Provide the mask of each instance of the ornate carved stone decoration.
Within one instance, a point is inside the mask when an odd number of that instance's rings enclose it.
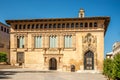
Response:
[[[88,51],[92,51],[94,54],[94,62],[96,66],[97,64],[97,37],[96,36],[91,34],[92,33],[88,33],[86,36],[82,36],[82,53],[83,51],[82,56],[84,57],[84,54]],[[84,60],[84,58],[82,59]]]
[[[91,35],[91,33],[86,34],[88,35],[82,37],[83,45],[83,50],[88,51],[86,50],[90,50],[95,51],[96,47],[96,40],[97,42],[96,36]]]

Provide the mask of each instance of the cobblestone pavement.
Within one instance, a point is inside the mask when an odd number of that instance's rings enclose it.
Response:
[[[107,80],[102,74],[94,73],[83,73],[69,72],[56,72],[42,71],[0,71],[0,80]]]

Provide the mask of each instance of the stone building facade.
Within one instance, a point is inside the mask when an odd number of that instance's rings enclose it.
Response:
[[[113,56],[119,53],[120,53],[120,42],[115,42],[113,45]]]
[[[0,52],[4,52],[7,53],[8,63],[9,61],[9,56],[10,48],[9,44],[10,40],[10,34],[9,33],[10,27],[0,22]]]
[[[104,36],[108,26],[110,19],[110,17],[84,17],[84,10],[81,10],[78,18],[59,18],[43,19],[13,20],[6,20],[7,24],[11,25],[10,39],[11,41],[10,46],[11,44],[10,51],[10,61],[11,65],[21,66],[21,65],[26,68],[37,68],[43,70],[49,70],[68,71],[76,71],[83,70],[81,71],[88,70],[93,70],[101,72],[103,68],[104,50]]]

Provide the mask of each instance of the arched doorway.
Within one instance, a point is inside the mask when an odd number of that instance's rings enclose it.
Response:
[[[51,58],[49,61],[49,70],[57,70],[57,60],[55,58]]]
[[[93,70],[94,68],[94,54],[90,51],[89,51],[85,53],[84,56],[84,69],[87,70]]]

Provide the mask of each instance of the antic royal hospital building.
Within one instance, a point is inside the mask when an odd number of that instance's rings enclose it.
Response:
[[[108,25],[110,21],[110,17],[106,16],[107,17],[87,17],[83,16],[85,15],[83,8],[79,12],[79,17],[75,18],[59,18],[39,19],[33,19],[13,20],[6,20],[6,23],[10,25],[11,29],[10,30],[10,64],[16,66],[22,66],[22,68],[29,68],[43,70],[48,70],[67,71],[89,71],[102,72],[103,68],[104,52],[104,38]]]

